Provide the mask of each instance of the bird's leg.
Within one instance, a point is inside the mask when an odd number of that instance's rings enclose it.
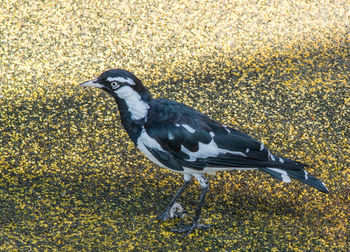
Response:
[[[169,218],[171,218],[174,216],[171,216],[171,210],[176,202],[176,200],[180,197],[183,192],[187,187],[190,183],[192,179],[192,175],[185,174],[184,177],[184,182],[180,189],[179,189],[166,208],[164,212],[157,217],[158,219],[163,221]]]
[[[202,189],[198,205],[196,209],[195,216],[193,221],[191,225],[185,226],[187,225],[182,225],[178,226],[181,228],[177,229],[172,229],[173,232],[185,233],[184,234],[183,236],[186,236],[192,232],[197,228],[206,228],[210,227],[210,225],[206,225],[200,224],[198,223],[200,216],[202,207],[204,203],[206,195],[209,190],[209,180],[203,175],[194,175],[199,182]]]

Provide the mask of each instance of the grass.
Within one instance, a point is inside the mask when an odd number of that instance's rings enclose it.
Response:
[[[346,9],[350,7],[346,1],[235,1],[166,2],[158,1],[83,2],[63,0],[49,3],[10,1],[0,5],[0,250],[202,250],[267,250],[278,251],[331,250],[346,251],[349,241],[350,194],[349,179],[349,106],[350,40]],[[178,223],[190,221],[199,195],[198,183],[193,184],[180,200],[189,214],[184,220],[171,220],[159,224],[156,219],[182,181],[182,176],[156,167],[137,150],[122,129],[113,99],[100,91],[79,88],[76,84],[96,77],[104,70],[118,67],[132,71],[147,85],[155,96],[173,99],[194,107],[221,122],[235,127],[259,139],[275,153],[308,164],[308,171],[324,181],[332,193],[326,195],[296,181],[284,185],[264,174],[256,172],[223,172],[211,178],[211,187],[202,215],[202,222],[214,224],[210,230],[196,232],[182,240],[168,230]]]

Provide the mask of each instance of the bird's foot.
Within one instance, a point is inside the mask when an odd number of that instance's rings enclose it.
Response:
[[[164,221],[170,218],[182,218],[184,217],[186,213],[183,209],[181,205],[177,202],[175,202],[173,206],[169,209],[167,208],[164,212],[159,215],[158,215],[157,219],[163,221]]]
[[[206,229],[210,227],[212,225],[209,225],[199,224],[198,221],[194,221],[192,224],[188,225],[178,225],[179,228],[175,228],[170,230],[173,232],[179,233],[183,233],[184,234],[180,237],[184,237],[188,235],[194,231],[196,229]]]

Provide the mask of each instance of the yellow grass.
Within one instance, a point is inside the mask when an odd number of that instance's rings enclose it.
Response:
[[[348,250],[349,238],[350,186],[349,116],[350,112],[349,83],[350,63],[349,2],[344,0],[242,1],[47,1],[1,1],[0,6],[0,250],[142,250],[257,250],[286,251]],[[211,178],[211,187],[202,215],[202,222],[214,224],[210,230],[196,232],[182,240],[168,230],[178,223],[190,221],[199,195],[198,184],[194,184],[181,199],[181,203],[191,214],[183,220],[171,220],[159,224],[156,219],[182,181],[182,176],[156,167],[137,150],[122,129],[113,99],[98,90],[81,89],[77,85],[110,68],[123,68],[134,72],[155,95],[183,102],[228,125],[233,126],[259,139],[275,153],[308,164],[308,170],[326,183],[331,193],[326,195],[296,181],[285,185],[260,172],[223,172]]]

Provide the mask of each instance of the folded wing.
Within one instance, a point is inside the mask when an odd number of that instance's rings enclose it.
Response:
[[[176,170],[180,170],[184,167],[198,170],[202,170],[206,167],[221,168],[249,168],[278,167],[285,167],[291,170],[291,160],[278,158],[270,154],[268,150],[259,142],[255,139],[237,130],[219,124],[203,114],[185,105],[167,100],[156,100],[150,104],[149,117],[151,120],[147,121],[144,127],[148,135],[157,141],[162,149],[147,148],[160,162],[169,167]],[[295,169],[301,169],[300,163],[292,161]]]

